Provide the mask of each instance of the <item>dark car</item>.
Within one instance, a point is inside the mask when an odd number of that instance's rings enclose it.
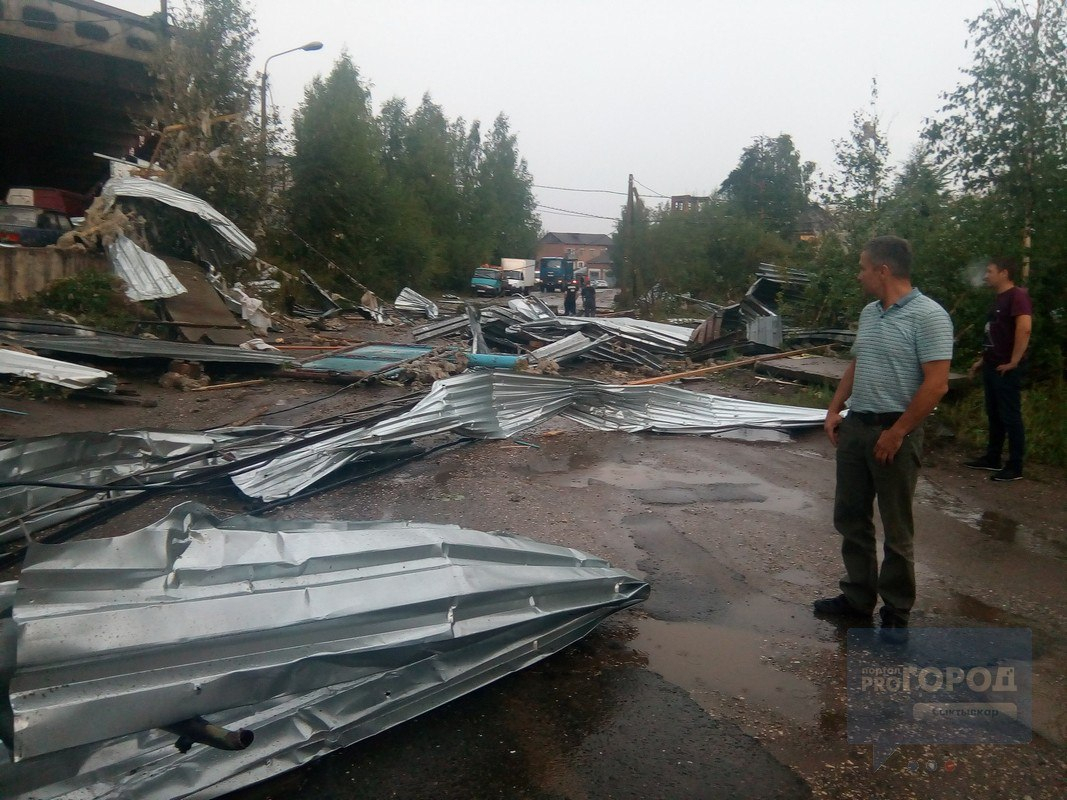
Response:
[[[3,205],[0,208],[0,246],[42,247],[55,244],[62,234],[73,229],[70,218],[60,212],[33,206]]]

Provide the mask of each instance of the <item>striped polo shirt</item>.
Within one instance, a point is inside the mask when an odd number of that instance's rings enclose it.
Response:
[[[848,407],[854,411],[879,413],[904,412],[923,381],[922,364],[932,361],[951,360],[953,347],[953,328],[950,316],[940,305],[915,288],[885,310],[879,300],[868,304],[861,313],[856,339],[852,349],[856,365],[854,384]]]

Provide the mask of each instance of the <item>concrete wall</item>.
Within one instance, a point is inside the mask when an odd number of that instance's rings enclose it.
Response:
[[[0,303],[30,297],[43,289],[56,280],[74,275],[85,270],[93,270],[101,272],[110,272],[110,266],[104,256],[58,250],[53,247],[38,248],[0,247]]]

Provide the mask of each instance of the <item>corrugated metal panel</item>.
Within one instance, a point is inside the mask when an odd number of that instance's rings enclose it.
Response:
[[[0,767],[0,783],[6,798],[209,798],[257,781],[374,734],[541,659],[582,637],[607,615],[647,598],[649,586],[599,559],[573,549],[449,526],[400,523],[273,521],[244,517],[222,521],[192,502],[178,507],[160,522],[127,536],[33,549],[22,575],[12,618],[18,629],[17,661],[10,692],[15,721],[15,754],[25,761]],[[201,713],[214,723],[253,730],[256,741],[243,752],[224,752],[198,745],[183,755],[173,747],[175,737],[157,729]]]
[[[194,214],[207,223],[241,255],[249,259],[256,254],[256,245],[235,224],[205,201],[193,195],[183,192],[165,184],[136,177],[110,179],[101,190],[101,197],[113,201],[117,197],[124,196],[128,197],[149,198]]]
[[[126,296],[133,301],[142,301],[172,297],[187,292],[186,288],[175,276],[165,262],[142,249],[125,236],[120,235],[107,249],[108,258],[116,274],[126,285]]]
[[[402,443],[437,434],[490,439],[506,438],[561,413],[596,429],[704,434],[746,427],[785,429],[822,426],[824,410],[734,400],[668,386],[616,386],[597,382],[500,371],[466,374],[439,381],[413,408],[376,422],[342,424],[331,419],[306,428],[226,429],[197,434],[134,431],[105,434],[64,435],[14,443],[0,450],[0,477],[10,481],[68,483],[89,486],[83,491],[19,485],[0,493],[0,539],[14,537],[61,522],[136,490],[108,485],[131,476],[157,485],[205,473],[228,477],[244,494],[270,501],[292,497],[340,469],[379,454],[381,446]]]
[[[246,350],[234,347],[175,342],[113,335],[83,336],[69,336],[42,334],[11,334],[8,338],[30,349],[85,355],[111,359],[162,358],[218,363],[251,363],[269,365],[280,365],[293,362],[293,357],[282,353]]]
[[[404,288],[397,297],[394,306],[399,310],[416,312],[425,314],[428,319],[435,319],[440,315],[436,304],[409,288]]]
[[[95,388],[110,392],[114,391],[116,387],[115,377],[110,372],[4,348],[0,348],[0,373],[15,375],[72,389]]]
[[[578,357],[591,351],[612,339],[610,335],[606,334],[597,338],[591,337],[580,331],[530,352],[529,356],[536,361],[549,359],[562,363]]]
[[[826,412],[822,410],[734,400],[672,387],[616,386],[589,381],[505,372],[458,375],[435,383],[428,395],[410,411],[367,428],[327,438],[311,448],[297,450],[232,476],[233,483],[245,494],[270,501],[294,495],[344,465],[359,460],[370,446],[448,432],[476,438],[506,438],[561,413],[598,429],[684,433],[705,433],[739,427],[793,427],[822,425]]]

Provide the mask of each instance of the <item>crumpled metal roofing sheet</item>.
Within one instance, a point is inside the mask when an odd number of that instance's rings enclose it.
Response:
[[[105,484],[128,478],[149,469],[163,469],[153,480],[166,482],[187,475],[206,462],[198,460],[170,469],[165,467],[168,461],[202,455],[206,459],[219,458],[216,447],[235,438],[223,433],[206,434],[191,432],[131,431],[85,432],[16,440],[0,448],[0,482],[40,482],[58,485],[16,486],[0,487],[0,542],[15,540],[24,534],[47,528],[77,516],[105,501],[129,496],[136,492],[105,488]],[[82,484],[100,487],[99,491],[75,489]]]
[[[134,301],[142,301],[172,297],[185,293],[187,289],[176,277],[164,261],[142,249],[127,237],[120,235],[107,249],[108,258],[116,274],[126,285],[125,296]]]
[[[241,255],[249,259],[256,254],[256,245],[234,223],[201,198],[181,191],[166,184],[137,177],[111,178],[101,190],[101,196],[112,202],[118,197],[122,196],[153,199],[168,205],[194,214],[207,223]]]
[[[409,288],[404,288],[397,297],[394,306],[399,310],[423,313],[429,319],[436,319],[439,314],[438,307],[431,301]]]
[[[469,316],[465,313],[459,315],[428,323],[411,329],[412,336],[415,342],[421,342],[435,338],[449,336],[460,332],[469,330]]]
[[[6,337],[27,348],[113,359],[158,358],[178,359],[217,363],[252,363],[278,366],[295,361],[292,355],[276,352],[244,350],[236,347],[165,341],[157,339],[145,339],[117,335],[73,336],[13,333]]]
[[[614,334],[620,338],[655,352],[664,353],[683,354],[694,329],[686,327],[622,317],[617,318],[555,317],[551,319],[538,320],[524,323],[519,326],[520,331],[531,333],[558,330],[571,332],[584,329],[593,330]]]
[[[559,363],[563,363],[587,353],[608,342],[613,338],[609,333],[597,338],[591,337],[581,331],[579,331],[570,335],[531,351],[528,355],[536,361],[550,359]]]
[[[585,635],[609,614],[647,598],[649,585],[581,551],[510,536],[419,523],[276,521],[242,517],[220,520],[199,504],[186,503],[147,528],[121,537],[31,548],[11,616],[18,630],[15,670],[10,685],[16,763],[0,765],[0,793],[6,798],[210,798],[268,777],[379,732],[546,657]],[[175,736],[157,729],[202,714],[218,725],[252,729],[256,739],[245,751],[225,752],[197,744],[185,755],[174,748]]]
[[[0,347],[0,373],[11,374],[72,389],[95,388],[110,392],[115,391],[116,383],[114,375],[106,371]]]
[[[604,430],[649,431],[672,433],[708,433],[742,427],[814,427],[822,424],[826,411],[722,398],[673,387],[616,386],[592,381],[499,371],[455,376],[435,382],[429,393],[411,410],[372,426],[321,440],[312,448],[298,449],[230,477],[244,494],[266,500],[290,497],[346,464],[359,460],[370,446],[448,432],[475,438],[503,439],[561,413],[591,427]]]

